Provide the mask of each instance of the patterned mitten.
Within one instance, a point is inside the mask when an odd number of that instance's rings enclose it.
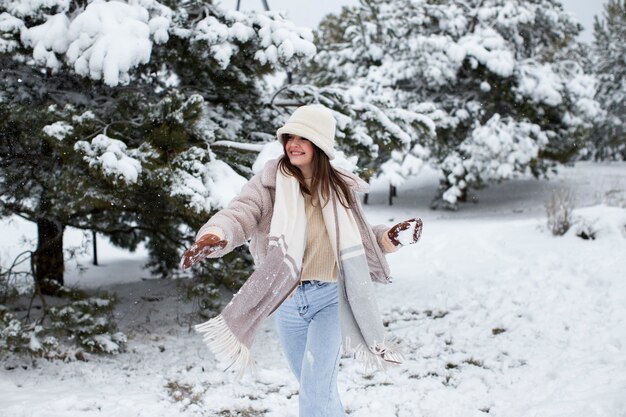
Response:
[[[181,262],[181,266],[184,271],[189,268],[194,264],[200,261],[220,249],[222,249],[226,246],[228,242],[222,239],[219,236],[209,233],[204,235],[189,248],[183,255]]]
[[[413,218],[399,223],[390,228],[387,233],[390,240],[397,248],[405,245],[416,243],[420,239],[422,231],[422,220],[418,218]]]

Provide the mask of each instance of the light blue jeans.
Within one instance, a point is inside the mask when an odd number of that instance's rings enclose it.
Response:
[[[279,339],[290,367],[299,382],[299,417],[345,417],[345,413],[339,397],[337,386],[337,375],[340,356],[341,334],[339,320],[338,293],[337,284],[319,281],[308,281],[299,286],[291,297],[286,299],[274,314]]]

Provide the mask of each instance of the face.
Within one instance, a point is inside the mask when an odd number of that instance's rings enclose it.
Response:
[[[297,135],[285,134],[284,138],[285,144],[285,150],[292,165],[298,167],[303,173],[307,177],[311,170],[312,163],[314,152],[314,145],[308,140]]]

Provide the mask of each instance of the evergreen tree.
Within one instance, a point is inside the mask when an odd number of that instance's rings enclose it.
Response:
[[[605,159],[626,160],[626,131],[624,127],[626,119],[626,1],[610,0],[605,6],[603,19],[596,17],[594,25],[594,60],[595,68],[599,81],[599,86],[596,98],[601,104],[606,113],[606,117],[597,124],[593,134],[594,148],[594,155],[596,159]]]
[[[351,8],[344,7],[340,16],[329,15],[321,22],[319,31],[316,35],[316,45],[322,47],[315,59],[310,61],[294,78],[305,86],[288,89],[288,95],[302,96],[305,89],[317,101],[323,101],[328,107],[338,110],[336,117],[340,120],[337,137],[338,145],[347,154],[357,158],[361,176],[368,180],[373,177],[384,178],[394,187],[404,183],[406,179],[418,174],[431,156],[435,134],[435,123],[423,109],[401,105],[392,92],[374,87],[375,82],[369,82],[361,78],[367,76],[362,70],[381,63],[382,50],[374,50],[375,59],[370,57],[370,43],[363,38],[374,28],[360,22],[361,16],[355,16]],[[365,33],[359,34],[359,29]]]
[[[41,285],[47,278],[63,283],[62,233],[67,226],[98,231],[110,237],[113,243],[131,249],[144,241],[150,253],[150,265],[154,271],[166,276],[177,266],[180,252],[213,210],[221,208],[250,174],[251,157],[211,145],[222,140],[264,141],[274,128],[278,112],[266,106],[264,76],[278,69],[293,67],[315,53],[310,30],[296,28],[278,14],[241,13],[226,11],[208,1],[191,0],[159,3],[155,0],[101,1],[55,1],[37,2],[0,0],[0,216],[18,215],[38,224],[35,278]]]
[[[555,162],[567,162],[577,155],[594,119],[600,114],[598,103],[594,101],[595,79],[584,72],[580,64],[582,47],[574,40],[582,27],[553,0],[473,0],[469,1],[405,0],[362,0],[358,7],[344,8],[339,17],[328,17],[320,27],[318,46],[319,52],[308,74],[312,82],[322,86],[343,84],[359,90],[370,101],[387,103],[391,107],[430,117],[436,124],[437,140],[418,139],[427,150],[433,164],[443,171],[440,194],[434,200],[433,207],[457,208],[457,202],[466,200],[468,188],[529,173],[540,175]]]

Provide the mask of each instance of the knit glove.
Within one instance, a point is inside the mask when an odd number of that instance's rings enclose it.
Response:
[[[418,218],[412,218],[399,223],[390,228],[387,232],[389,239],[394,246],[399,247],[406,245],[415,243],[420,239],[422,231],[422,220]]]
[[[201,236],[199,240],[192,244],[190,248],[184,252],[181,262],[181,266],[184,271],[189,268],[194,264],[200,261],[215,252],[225,247],[228,242],[214,234],[208,233],[202,236]]]

